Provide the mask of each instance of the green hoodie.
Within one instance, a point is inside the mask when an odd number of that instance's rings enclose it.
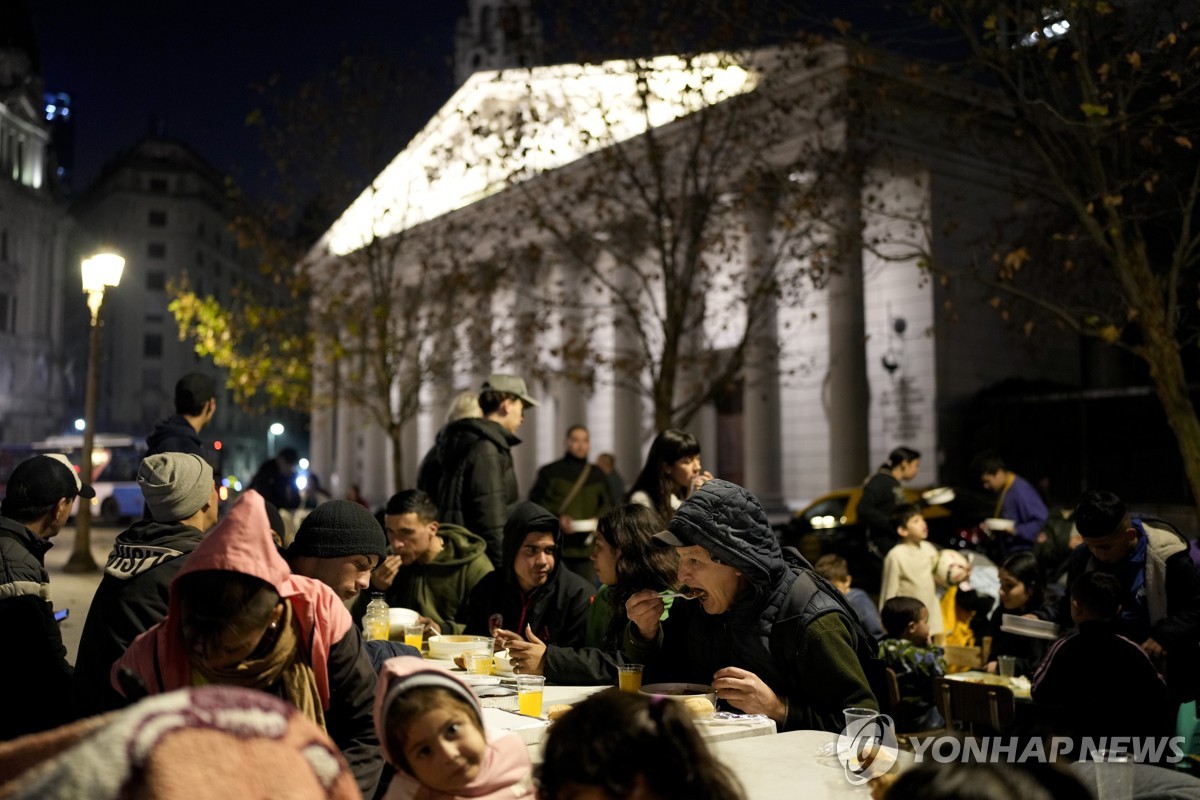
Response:
[[[481,537],[457,525],[442,523],[437,530],[444,542],[444,548],[430,563],[404,564],[385,594],[389,607],[411,609],[436,622],[444,634],[460,634],[466,625],[458,619],[461,610],[464,614],[467,599],[477,582],[494,569],[486,554],[486,545]],[[354,606],[355,620],[360,619],[370,598],[370,592],[362,592]]]

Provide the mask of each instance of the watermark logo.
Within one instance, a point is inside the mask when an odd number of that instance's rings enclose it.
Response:
[[[1073,739],[1067,737],[1033,738],[1003,737],[940,736],[912,737],[908,741],[914,751],[914,762],[932,761],[936,763],[964,762],[971,763],[1046,763],[1060,760],[1083,761],[1109,761],[1115,756],[1139,763],[1177,763],[1185,757],[1183,737],[1142,738],[1138,737],[1106,737]]]
[[[845,771],[847,780],[853,785],[861,785],[888,772],[896,765],[898,758],[898,745],[893,721],[890,716],[883,714],[873,714],[850,720],[839,735],[836,747],[837,756]]]

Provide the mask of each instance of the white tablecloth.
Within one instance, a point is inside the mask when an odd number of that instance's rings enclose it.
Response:
[[[785,798],[802,797],[806,800],[819,800],[849,798],[870,798],[870,793],[866,786],[855,786],[849,783],[842,766],[835,756],[818,756],[820,747],[837,740],[837,734],[820,731],[791,731],[759,738],[728,740],[710,743],[711,749],[734,773],[744,787],[748,800],[781,800]]]

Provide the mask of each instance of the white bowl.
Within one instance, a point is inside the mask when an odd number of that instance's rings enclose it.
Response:
[[[507,650],[499,651],[494,654],[494,674],[499,675],[509,676],[514,675],[510,658]]]
[[[404,637],[404,626],[417,623],[419,615],[417,611],[405,608],[389,608],[389,638],[394,640],[403,641]]]
[[[992,531],[998,531],[1011,532],[1015,531],[1015,521],[1001,518],[987,518],[982,521],[981,525],[986,529]]]
[[[474,652],[486,648],[491,649],[493,639],[489,637],[462,635],[435,635],[428,638],[429,656],[435,659],[451,660],[456,656],[469,652]]]
[[[921,495],[922,499],[929,505],[943,505],[952,502],[956,496],[955,491],[949,487],[938,487],[926,491]]]

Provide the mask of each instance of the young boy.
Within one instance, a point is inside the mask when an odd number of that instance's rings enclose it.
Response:
[[[1056,642],[1045,655],[1033,678],[1032,700],[1047,708],[1055,733],[1080,737],[1158,737],[1171,735],[1173,711],[1168,705],[1166,685],[1149,658],[1137,643],[1115,633],[1114,623],[1120,613],[1123,591],[1119,580],[1106,573],[1095,570],[1079,574],[1071,586],[1070,611],[1077,628],[1076,632]]]
[[[826,554],[818,559],[814,565],[814,569],[819,575],[827,580],[845,596],[849,604],[858,616],[860,622],[865,630],[877,640],[884,639],[884,634],[878,610],[868,594],[861,589],[851,588],[852,578],[848,571],[848,562],[837,554]]]
[[[887,637],[880,644],[878,655],[897,675],[901,698],[900,705],[894,712],[897,731],[908,732],[933,729],[945,724],[933,700],[933,681],[946,673],[946,666],[940,648],[930,647],[929,611],[919,599],[899,595],[888,600],[882,610],[882,621]]]
[[[938,550],[927,541],[928,533],[927,522],[914,505],[901,505],[892,515],[892,523],[900,540],[899,544],[887,553],[884,563],[881,592],[879,600],[881,608],[891,598],[901,596],[916,598],[925,606],[928,614],[928,624],[931,635],[938,636],[944,632],[940,602],[936,588],[934,573],[938,558]]]

